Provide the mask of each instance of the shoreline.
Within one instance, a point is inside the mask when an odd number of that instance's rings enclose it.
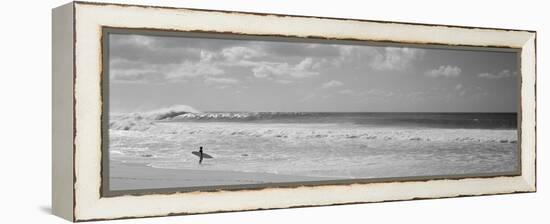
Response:
[[[256,184],[295,182],[333,180],[338,178],[317,177],[264,173],[215,170],[183,169],[169,169],[149,167],[143,164],[131,163],[126,163],[110,160],[110,176],[109,183],[111,191],[124,190],[138,190],[149,189],[172,188],[199,187],[205,187],[219,185],[233,185]]]

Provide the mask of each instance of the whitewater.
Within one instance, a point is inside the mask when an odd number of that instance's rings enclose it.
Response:
[[[181,105],[147,112],[111,114],[109,120],[109,155],[111,160],[123,163],[137,163],[156,168],[175,169],[224,170],[319,177],[344,178],[379,178],[416,176],[473,174],[515,171],[518,167],[517,148],[517,130],[515,126],[515,115],[501,114],[426,114],[340,113],[272,112],[201,112],[189,106]],[[197,156],[190,154],[201,146],[214,158],[199,165]]]

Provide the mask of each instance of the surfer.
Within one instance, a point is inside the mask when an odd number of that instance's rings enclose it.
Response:
[[[200,159],[199,160],[199,164],[201,164],[203,159],[203,148],[204,147],[200,146],[199,152],[200,156],[199,154]]]
[[[192,151],[192,154],[198,157],[199,157],[199,164],[201,164],[204,158],[205,159],[210,159],[214,158],[212,156],[208,154],[203,151],[203,146],[200,146],[198,151]]]

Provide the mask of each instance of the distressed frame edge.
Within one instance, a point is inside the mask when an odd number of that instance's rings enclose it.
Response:
[[[358,205],[366,204],[389,203],[409,201],[416,201],[433,200],[446,199],[467,198],[471,197],[494,196],[517,194],[527,194],[534,193],[537,191],[522,190],[518,191],[490,194],[485,194],[461,195],[441,197],[416,197],[408,199],[389,200],[371,201],[361,201],[345,203],[339,203],[316,205],[303,205],[283,207],[263,208],[250,209],[236,210],[223,210],[199,213],[188,213],[184,212],[170,213],[156,215],[134,216],[124,216],[113,218],[103,218],[81,219],[82,220],[77,219],[73,222],[90,222],[99,221],[122,220],[141,218],[155,218],[177,216],[205,215],[208,214],[232,213],[241,212],[266,211],[273,210],[289,209],[308,208],[326,207],[333,206]]]
[[[522,176],[526,184],[530,187],[529,192],[537,192],[537,129],[537,47],[537,32],[532,32],[530,37],[523,45],[521,49],[521,80],[520,97],[519,101],[521,106],[520,110],[522,115],[520,134],[521,140],[521,145],[520,149],[522,158],[521,164],[522,168]],[[531,119],[524,122],[523,118]]]
[[[74,209],[75,204],[74,183],[74,95],[74,27],[74,21],[75,3],[71,2],[52,9],[51,11],[52,63],[51,73],[52,97],[52,137],[51,160],[52,164],[51,169],[52,174],[51,179],[51,199],[52,213],[57,216],[70,221],[76,221]]]
[[[461,197],[472,196],[485,195],[504,194],[511,193],[532,192],[536,192],[536,160],[533,160],[534,164],[534,173],[532,179],[525,179],[523,173],[521,177],[522,177],[525,183],[526,188],[522,190],[514,191],[510,192],[482,194],[449,196],[447,197]],[[201,213],[171,213],[158,215],[146,216],[126,216],[115,218],[98,218],[78,219],[76,212],[76,202],[75,200],[74,221],[85,221],[115,219],[129,218],[146,217],[155,217],[160,216],[198,214],[203,214]],[[267,208],[270,209],[301,207],[325,206],[329,205],[350,204],[363,203],[382,202],[386,201],[385,199],[380,201],[368,201],[348,203],[340,203],[320,205],[309,205],[299,206],[281,207]],[[534,46],[533,53],[536,54],[536,31],[531,31],[521,30],[533,34],[533,44]],[[388,201],[415,200],[418,199],[427,199],[433,197],[420,197],[418,198],[404,199],[394,200],[386,200]],[[535,67],[535,71],[533,75],[536,79],[536,57],[537,56],[533,55],[533,62]],[[260,210],[265,210],[265,208],[261,208],[257,209],[232,210],[231,211],[239,211]],[[226,212],[230,212],[230,211],[219,211],[205,212],[207,213]],[[534,135],[535,140],[536,138],[536,124],[532,123],[535,128]],[[77,3],[87,5],[91,5],[88,3],[75,2]],[[534,153],[536,153],[536,139],[535,144]],[[537,99],[533,98],[533,103],[534,101],[536,107],[536,100]],[[158,7],[150,6],[147,8],[156,8]],[[536,118],[536,109],[533,112]],[[448,198],[446,197],[434,197],[437,198]],[[404,23],[398,22],[398,24],[408,24]],[[77,175],[75,168],[75,179]],[[534,83],[535,87],[536,87],[536,80]],[[76,91],[75,93],[75,101],[76,99]],[[74,118],[76,121],[76,113]],[[536,94],[536,88],[535,88],[535,96]],[[252,14],[250,13],[243,13],[246,14]],[[410,24],[413,25],[419,25],[417,24]],[[76,28],[74,31],[76,32]],[[535,158],[535,154],[533,158]],[[523,76],[523,69],[522,74]],[[523,84],[522,89],[523,91]],[[76,61],[75,64],[76,67]],[[75,145],[76,148],[76,142]]]
[[[250,15],[265,16],[288,17],[303,18],[318,19],[337,20],[346,21],[369,22],[389,24],[415,25],[422,26],[431,26],[453,28],[474,29],[491,30],[510,31],[527,32],[536,33],[536,30],[510,28],[488,27],[465,26],[461,25],[451,25],[431,23],[411,22],[379,20],[348,18],[339,17],[317,16],[313,16],[294,14],[268,13],[264,12],[244,11],[237,11],[213,9],[199,8],[180,7],[158,6],[139,4],[114,3],[108,2],[80,1],[72,1],[76,4],[86,5],[109,6],[136,7],[141,8],[164,9],[187,10],[191,11],[212,12],[234,14]]]

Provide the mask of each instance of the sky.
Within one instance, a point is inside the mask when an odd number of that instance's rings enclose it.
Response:
[[[391,46],[346,45],[333,42],[325,43],[216,39],[124,34],[109,34],[109,98],[110,112],[134,112],[151,110],[176,105],[187,105],[201,111],[347,112],[516,112],[518,104],[517,87],[518,81],[516,52],[422,48]]]

